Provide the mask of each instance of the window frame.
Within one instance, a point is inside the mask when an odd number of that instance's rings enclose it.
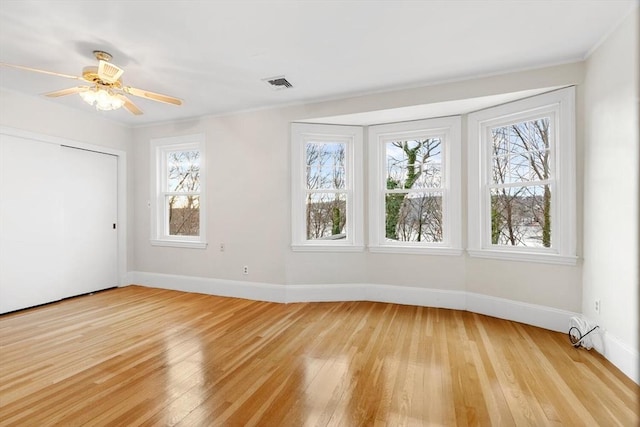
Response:
[[[475,112],[468,115],[468,254],[473,257],[500,259],[570,265],[575,265],[577,259],[576,252],[576,214],[575,123],[575,87],[570,87]],[[551,216],[551,248],[501,245],[491,244],[491,203],[490,199],[492,163],[491,147],[492,143],[488,135],[492,128],[549,116],[553,124],[549,152],[550,156]]]
[[[203,249],[207,248],[206,233],[206,174],[205,137],[203,133],[189,135],[152,139],[150,143],[151,175],[151,194],[150,201],[151,223],[151,237],[150,241],[153,246],[163,246],[189,248]],[[166,158],[168,153],[178,151],[195,151],[200,151],[200,178],[199,205],[199,236],[178,236],[169,234],[168,226],[167,211],[165,203],[165,196],[173,192],[166,191],[167,175],[167,165]]]
[[[291,247],[293,251],[316,251],[349,252],[364,251],[363,226],[363,129],[358,126],[352,126],[300,123],[291,123],[291,152],[292,174],[291,184],[292,200],[292,242]],[[309,191],[306,186],[306,153],[305,149],[307,142],[341,142],[346,144],[345,163],[346,170],[345,174],[346,182],[345,189],[338,192],[346,194],[346,238],[337,240],[310,240],[306,238],[306,196]]]
[[[368,128],[369,172],[369,251],[376,252],[441,255],[459,255],[463,254],[461,224],[461,116],[456,116],[446,117],[379,125],[373,125]],[[444,172],[442,176],[444,183],[438,191],[442,193],[442,206],[443,238],[442,242],[388,242],[385,233],[385,196],[387,192],[386,183],[386,143],[392,140],[419,136],[432,137],[441,136],[441,154]]]

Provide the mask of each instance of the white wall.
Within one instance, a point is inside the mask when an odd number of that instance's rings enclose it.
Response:
[[[317,103],[236,114],[223,117],[205,117],[195,120],[134,129],[135,195],[135,257],[133,271],[185,275],[221,280],[286,285],[375,284],[453,291],[465,291],[576,312],[581,308],[581,266],[564,266],[470,259],[463,255],[458,257],[361,253],[303,253],[290,251],[290,155],[289,126],[292,121],[462,99],[547,87],[582,84],[583,66],[578,63],[492,77]],[[150,215],[147,203],[150,197],[149,166],[149,141],[153,138],[175,136],[202,132],[206,134],[208,206],[207,230],[209,246],[207,250],[155,247],[149,244]],[[242,265],[250,265],[250,275],[243,276]],[[220,242],[225,242],[225,252],[218,251]],[[582,207],[579,195],[578,210]]]
[[[635,368],[637,382],[638,328],[638,287],[639,257],[638,244],[639,230],[638,226],[639,172],[638,101],[639,97],[638,78],[638,9],[636,8],[617,30],[605,40],[586,61],[585,89],[585,115],[583,124],[585,132],[584,235],[584,273],[582,310],[585,316],[595,321],[635,356]],[[597,299],[601,301],[601,314],[595,312],[594,303]],[[614,349],[610,346],[604,350],[607,357],[616,357],[607,353]]]
[[[104,146],[128,152],[132,135],[130,128],[108,119],[88,106],[86,111],[63,106],[47,100],[0,89],[0,125],[56,137]]]

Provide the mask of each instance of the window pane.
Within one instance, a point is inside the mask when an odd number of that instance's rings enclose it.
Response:
[[[422,193],[399,193],[387,194],[385,200],[385,233],[387,241],[420,242],[442,242],[442,194],[438,192]]]
[[[542,118],[518,123],[491,129],[492,139],[492,173],[493,183],[499,184],[504,183],[524,182],[550,179],[549,134],[550,136],[549,118]]]
[[[346,144],[342,143],[327,143],[311,142],[306,144],[306,185],[308,190],[319,189],[344,189],[346,185],[345,160]]]
[[[536,181],[545,180],[550,178],[549,169],[549,151],[544,152],[530,152],[526,155],[500,156],[493,157],[492,171],[494,184],[499,184]]]
[[[200,152],[196,150],[190,151],[177,151],[167,153],[167,191],[174,192],[196,192],[200,191]]]
[[[169,235],[176,236],[199,236],[200,204],[200,198],[196,195],[188,196],[166,196],[165,200],[167,209],[169,228]]]
[[[337,240],[346,238],[346,194],[341,193],[335,194],[311,193],[307,195],[306,206],[306,234],[308,240]]]
[[[422,139],[389,142],[385,144],[387,174],[386,183],[387,189],[395,189],[399,188],[406,189],[441,188],[442,184],[442,164],[441,141],[438,137]]]
[[[491,190],[491,242],[495,245],[538,247],[551,247],[551,190],[549,185],[542,186],[531,186],[504,188],[495,188]]]

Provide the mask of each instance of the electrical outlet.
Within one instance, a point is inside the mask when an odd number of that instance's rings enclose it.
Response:
[[[244,275],[248,275],[249,273],[249,267],[245,265],[244,267],[243,265],[243,269],[242,271]]]
[[[595,299],[594,308],[596,313],[599,314],[600,314],[601,306],[601,302],[598,298],[596,301]]]
[[[223,252],[225,251],[225,243],[223,242],[221,242],[219,248],[220,251]]]

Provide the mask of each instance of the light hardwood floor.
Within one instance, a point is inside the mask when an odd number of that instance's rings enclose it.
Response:
[[[462,311],[366,302],[280,304],[227,298],[132,286],[128,286],[11,314],[0,316],[0,426],[76,425],[283,426],[469,425],[496,426],[528,425],[635,426],[639,420],[639,388],[596,352],[573,348],[564,334]]]

